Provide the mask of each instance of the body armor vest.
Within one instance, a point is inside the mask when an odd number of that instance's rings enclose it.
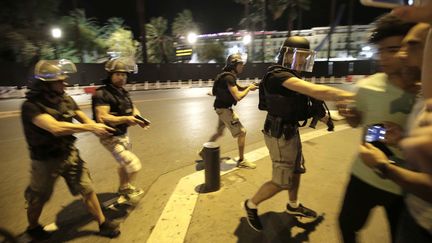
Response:
[[[74,147],[74,142],[76,139],[76,137],[72,135],[59,136],[55,136],[47,131],[43,130],[40,130],[47,133],[41,139],[41,135],[37,136],[30,134],[29,138],[29,142],[31,153],[31,158],[41,160],[49,158],[54,158],[67,155]],[[38,106],[43,112],[48,114],[55,118],[58,121],[68,122],[72,122],[73,118],[76,114],[74,109],[72,109],[74,106],[73,102],[70,97],[65,96],[56,108],[51,107],[45,104],[45,102],[39,97],[30,99],[29,101]]]
[[[230,72],[223,72],[218,75],[215,80],[212,90],[213,95],[215,95],[217,100],[225,106],[230,107],[237,104],[237,102],[235,99],[232,95],[228,88],[228,84],[224,85],[225,84],[221,83],[223,78],[227,75],[233,76],[236,80],[236,76]]]

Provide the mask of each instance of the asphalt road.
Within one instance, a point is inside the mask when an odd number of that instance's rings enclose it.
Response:
[[[143,167],[135,183],[147,191],[143,204],[149,208],[143,223],[148,224],[150,229],[156,221],[168,197],[180,178],[195,171],[195,160],[198,159],[197,152],[215,130],[217,123],[217,117],[212,107],[214,98],[207,95],[209,88],[132,92],[132,97],[136,105],[145,117],[153,121],[150,129],[144,130],[139,127],[130,127],[129,134],[133,145],[132,149],[142,161]],[[18,115],[0,118],[0,149],[1,153],[0,174],[0,227],[9,229],[16,235],[22,233],[27,225],[23,193],[29,181],[29,157],[22,131],[21,121]],[[118,186],[118,177],[116,171],[116,163],[112,157],[100,144],[97,137],[90,133],[82,133],[77,135],[77,145],[92,174],[93,181],[100,198],[116,191]],[[82,220],[88,222],[88,216],[77,199],[70,195],[64,181],[60,179],[55,188],[54,194],[42,213],[41,222],[47,224],[55,221],[65,224]],[[241,101],[235,108],[248,132],[246,140],[246,152],[264,146],[261,131],[265,113],[257,110],[258,92],[254,92]],[[237,156],[235,141],[227,130],[225,136],[219,141],[222,155]],[[0,101],[0,111],[11,111],[18,110],[22,99]],[[85,113],[90,114],[87,95],[75,97]]]
[[[180,170],[193,174],[197,157],[196,153],[214,131],[217,123],[217,117],[212,108],[213,98],[207,95],[208,89],[194,89],[137,92],[133,93],[133,99],[143,115],[151,120],[152,124],[150,130],[144,130],[138,127],[130,127],[130,136],[133,146],[133,150],[142,161],[143,168],[135,183],[146,190],[162,175]],[[1,153],[0,174],[0,227],[6,227],[16,234],[23,232],[26,226],[25,205],[23,194],[29,180],[29,158],[19,115],[0,119],[0,149]],[[80,150],[82,158],[86,161],[91,172],[98,193],[109,193],[117,190],[118,182],[116,171],[116,163],[109,153],[99,143],[97,137],[90,133],[82,133],[78,136],[77,145]],[[245,98],[236,108],[243,124],[248,130],[247,143],[256,143],[262,140],[260,131],[265,114],[257,110],[257,93]],[[56,186],[53,196],[43,212],[41,219],[43,223],[53,222],[64,207],[69,206],[76,198],[71,196],[62,179]],[[223,152],[236,150],[236,144],[229,134],[219,141]],[[20,103],[24,100],[5,100],[0,106],[12,110],[15,106],[18,110]],[[89,105],[83,105],[83,111],[90,115]],[[171,182],[174,186],[177,180],[172,179]],[[68,220],[68,215],[60,215]]]

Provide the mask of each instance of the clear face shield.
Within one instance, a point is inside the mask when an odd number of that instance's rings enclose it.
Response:
[[[301,72],[312,72],[316,55],[316,52],[312,50],[304,49],[300,48],[284,47],[285,51],[283,54],[282,65],[287,68]]]
[[[42,60],[38,62],[35,66],[34,77],[37,79],[44,81],[57,81],[64,80],[68,78],[68,74],[75,73],[77,72],[76,65],[69,60],[65,59],[58,60]]]

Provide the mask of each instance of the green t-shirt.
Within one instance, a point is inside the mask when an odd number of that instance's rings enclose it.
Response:
[[[377,73],[362,80],[357,84],[358,88],[356,95],[356,107],[362,114],[362,126],[380,123],[384,121],[389,121],[397,124],[404,128],[406,124],[409,114],[415,101],[416,94],[408,93],[398,87],[393,85],[389,82],[386,74],[382,73]],[[367,183],[382,190],[397,194],[401,194],[401,188],[396,184],[390,180],[386,180],[381,178],[377,175],[368,167],[363,163],[359,156],[357,156],[352,167],[352,174]],[[397,148],[389,146],[396,156],[400,157],[401,153]]]

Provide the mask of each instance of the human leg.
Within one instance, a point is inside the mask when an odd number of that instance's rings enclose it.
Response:
[[[61,173],[65,180],[72,195],[76,195],[81,194],[84,203],[88,211],[94,218],[98,222],[100,230],[100,234],[112,238],[117,236],[120,234],[119,225],[110,221],[106,219],[103,213],[98,199],[93,187],[92,181],[88,170],[85,165],[85,163],[79,156],[78,150],[75,149],[71,152]]]
[[[387,218],[389,223],[392,241],[392,242],[396,242],[397,231],[399,223],[400,218],[405,206],[403,201],[403,197],[400,195],[396,195],[392,193],[385,193],[383,196],[383,205],[386,211]]]
[[[353,243],[357,242],[357,233],[364,225],[369,215],[371,209],[377,205],[373,198],[375,196],[370,194],[370,186],[362,181],[356,177],[352,175],[348,184],[345,194],[342,206],[338,219],[339,224],[339,228],[341,232],[342,239],[344,243]]]
[[[53,189],[54,183],[58,176],[55,172],[56,172],[56,163],[52,161],[39,161],[33,160],[31,167],[31,175],[30,184],[27,188],[24,195],[26,200],[27,206],[27,218],[29,226],[26,231],[33,239],[40,240],[44,240],[50,238],[51,234],[50,232],[44,230],[42,225],[40,225],[39,220],[45,204],[51,196]]]
[[[105,147],[114,157],[119,164],[118,172],[119,178],[119,193],[129,197],[130,196],[135,196],[143,193],[143,190],[139,188],[135,188],[132,183],[138,172],[142,166],[139,158],[130,150],[131,146],[128,135],[123,135],[121,136],[116,136],[108,138],[101,139],[101,142]]]

